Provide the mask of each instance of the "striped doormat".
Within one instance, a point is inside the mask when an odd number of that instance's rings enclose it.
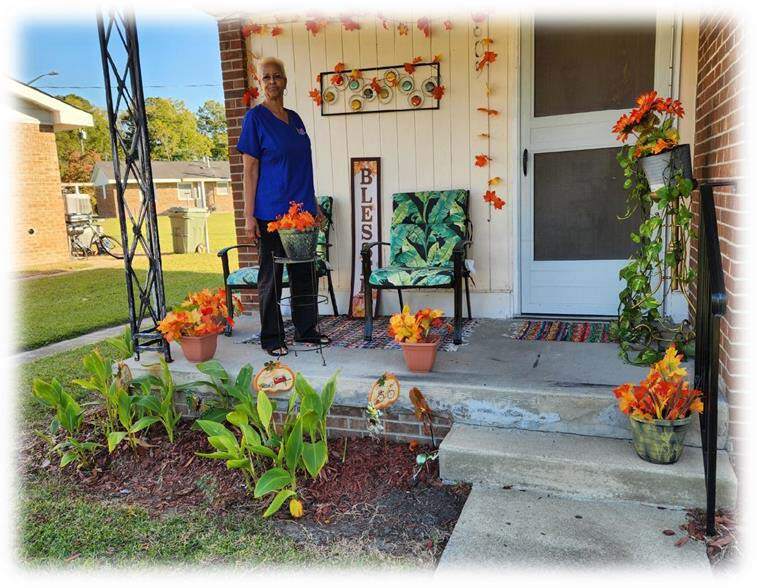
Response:
[[[562,341],[573,342],[600,343],[610,343],[610,321],[598,321],[594,322],[584,321],[537,320],[515,321],[511,334],[512,338],[522,340]]]

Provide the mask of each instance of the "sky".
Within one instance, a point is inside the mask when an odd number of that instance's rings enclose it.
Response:
[[[181,99],[194,112],[209,98],[223,103],[223,96],[217,27],[213,17],[196,10],[183,9],[181,18],[137,18],[143,80],[145,97],[157,96]],[[105,108],[102,67],[94,10],[91,19],[81,16],[74,20],[63,20],[58,16],[54,20],[28,19],[17,22],[15,47],[16,61],[11,67],[11,76],[26,84],[36,76],[54,70],[60,75],[43,77],[32,85],[52,95],[78,94],[101,108]]]

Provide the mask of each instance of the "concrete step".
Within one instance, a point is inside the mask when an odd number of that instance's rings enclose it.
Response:
[[[663,506],[705,507],[705,491],[701,449],[688,447],[677,464],[659,465],[646,462],[638,457],[629,441],[586,436],[484,427],[455,424],[440,446],[440,471],[443,479],[452,482],[463,481],[500,487],[510,485],[520,488],[536,488],[548,491],[589,498],[632,501]],[[736,498],[736,477],[726,453],[721,450],[718,455],[717,506],[733,506]]]
[[[690,541],[678,548],[674,544],[682,535],[679,526],[687,521],[683,510],[660,509],[635,503],[586,501],[552,495],[546,492],[509,490],[474,485],[437,568],[438,575],[472,567],[479,571],[483,569],[503,571],[543,571],[549,568],[572,568],[587,572],[605,568],[642,570],[646,573],[660,569],[710,575],[710,568],[704,544]],[[677,531],[675,536],[664,535],[665,530]]]

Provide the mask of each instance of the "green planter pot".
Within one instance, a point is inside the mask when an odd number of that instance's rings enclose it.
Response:
[[[646,461],[658,464],[671,464],[678,461],[683,451],[685,436],[691,424],[693,414],[685,418],[671,421],[665,420],[657,420],[647,421],[631,416],[629,420],[633,438],[634,448],[639,456]]]
[[[303,260],[315,258],[318,234],[318,227],[313,227],[304,231],[300,231],[293,229],[281,229],[278,231],[283,247],[288,258],[292,260]]]

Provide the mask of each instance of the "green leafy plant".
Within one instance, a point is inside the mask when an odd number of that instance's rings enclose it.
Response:
[[[264,518],[273,515],[289,499],[292,516],[302,515],[302,505],[297,496],[297,479],[304,471],[315,479],[328,460],[328,450],[326,432],[326,419],[334,399],[336,388],[336,373],[329,379],[319,395],[299,372],[295,379],[295,389],[288,402],[286,411],[278,425],[273,417],[274,405],[263,390],[254,395],[249,384],[244,390],[235,384],[228,387],[230,378],[226,378],[225,391],[237,401],[232,410],[226,414],[225,420],[236,429],[236,433],[215,420],[200,419],[196,422],[208,437],[208,441],[215,451],[197,453],[202,457],[225,460],[228,469],[238,469],[242,472],[248,489],[259,499],[274,493],[273,499],[264,513]],[[217,366],[213,366],[216,378],[221,381],[223,375]],[[242,385],[249,380],[245,373],[241,379]]]
[[[76,436],[80,433],[84,411],[78,403],[67,393],[63,389],[59,381],[55,378],[49,383],[37,378],[33,382],[32,392],[35,397],[56,412],[50,424],[50,436],[44,436],[53,446],[51,451],[59,455],[61,469],[71,463],[77,463],[77,468],[87,468],[91,466],[91,460],[95,452],[101,445],[95,442],[78,440]],[[56,444],[54,440],[61,431],[64,435],[64,439]]]
[[[250,364],[245,364],[240,370],[236,378],[232,378],[220,362],[215,359],[196,364],[198,371],[210,377],[210,380],[204,380],[196,383],[208,386],[216,392],[215,400],[205,402],[205,407],[200,401],[196,402],[199,409],[203,411],[199,420],[212,420],[218,422],[224,422],[227,413],[237,404],[246,404],[252,418],[252,413],[249,393],[252,385],[253,371]]]
[[[136,400],[137,404],[145,411],[147,416],[156,417],[163,426],[171,443],[174,441],[174,434],[176,426],[182,417],[176,408],[174,400],[176,392],[182,389],[189,389],[193,384],[176,387],[166,361],[161,358],[161,377],[150,375],[134,380],[133,385],[139,386],[141,393]]]
[[[109,346],[115,350],[125,359],[132,357],[134,354],[135,350],[130,328],[126,327],[119,336],[108,339],[105,341]]]

